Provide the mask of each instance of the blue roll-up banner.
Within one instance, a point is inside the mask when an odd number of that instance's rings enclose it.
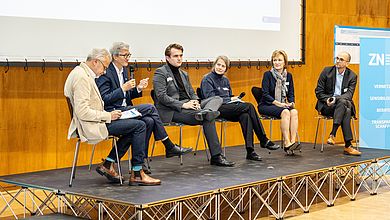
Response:
[[[360,38],[360,72],[359,76],[360,90],[359,96],[360,104],[359,116],[360,144],[361,147],[385,149],[390,149],[390,38]]]

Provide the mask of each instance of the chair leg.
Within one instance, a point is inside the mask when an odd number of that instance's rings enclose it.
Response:
[[[118,168],[119,177],[120,181],[120,185],[123,185],[122,175],[120,161],[118,153],[117,145],[116,141],[116,137],[113,137],[113,141],[112,145],[114,146],[116,154],[116,157]]]
[[[352,125],[354,137],[355,138],[356,148],[359,149],[359,145],[358,138],[356,132],[355,121],[352,117],[352,123],[353,127]]]
[[[183,125],[180,125],[179,128],[179,133],[180,131],[179,139],[180,137],[179,141],[180,151],[182,148],[182,129]],[[178,156],[180,157],[180,165],[183,165],[182,155]]]
[[[223,148],[224,155],[226,156],[226,122],[222,121],[221,124],[221,145]],[[223,142],[223,146],[222,144]]]
[[[327,122],[326,124],[327,120],[325,119],[323,119],[323,126],[322,139],[321,152],[323,152],[324,148],[324,139],[326,130],[326,126]]]
[[[198,148],[198,147],[200,136],[201,131],[202,127],[200,126],[199,126],[197,138],[196,143],[196,147],[194,153],[194,157],[196,155]]]
[[[90,161],[89,165],[88,170],[91,171],[91,168],[94,155],[96,144],[94,144],[92,148],[91,157],[90,156]]]
[[[129,173],[132,173],[130,172],[131,170],[131,165],[132,167],[131,162],[131,149],[129,146],[128,153],[128,163]]]
[[[156,142],[154,139],[152,147],[152,151],[150,157],[148,157],[150,162],[151,160],[152,162],[152,159],[154,152]]]
[[[210,158],[208,152],[209,148],[207,144],[203,129],[203,126],[201,126],[201,128],[203,139],[205,149],[207,161],[210,161]]]
[[[320,121],[321,118],[319,117],[317,122],[316,131],[315,139],[313,149],[315,149],[317,140],[318,132],[319,125]]]
[[[272,124],[273,120],[271,117],[270,122],[270,136],[269,140],[273,141],[272,140]],[[268,154],[271,154],[271,152],[272,151],[268,150]]]
[[[78,139],[76,145],[75,149],[74,158],[72,165],[71,175],[70,178],[69,187],[72,187],[72,182],[75,177],[75,173],[76,169],[78,156],[79,150],[79,148],[81,141],[82,140]]]

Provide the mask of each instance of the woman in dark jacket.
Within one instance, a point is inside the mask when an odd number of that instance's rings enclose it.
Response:
[[[298,145],[296,142],[298,126],[298,112],[295,108],[294,86],[293,81],[292,74],[287,71],[287,67],[288,61],[286,52],[282,50],[275,50],[273,53],[271,58],[272,62],[272,69],[264,73],[262,84],[262,89],[263,95],[260,103],[258,107],[259,113],[265,115],[273,116],[281,119],[281,129],[284,141],[285,150],[292,150],[297,149]]]
[[[279,148],[279,145],[276,145],[266,137],[265,132],[257,114],[254,106],[250,103],[243,102],[239,96],[233,96],[229,80],[224,74],[226,73],[230,65],[229,59],[225,56],[218,56],[214,62],[212,68],[212,72],[205,75],[201,83],[201,90],[203,98],[207,98],[215,96],[219,96],[223,99],[223,103],[219,109],[220,117],[224,118],[230,121],[239,121],[245,141],[247,153],[246,159],[260,161],[261,157],[256,153],[254,149],[253,133],[254,131],[260,142],[261,147],[270,149],[271,150],[275,150]]]

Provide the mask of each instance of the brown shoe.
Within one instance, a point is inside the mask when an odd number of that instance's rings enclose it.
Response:
[[[351,146],[348,147],[344,148],[344,153],[345,155],[360,156],[361,154],[362,153]]]
[[[161,183],[162,182],[158,179],[153,178],[149,176],[142,170],[139,171],[139,176],[137,175],[136,177],[136,172],[132,170],[131,173],[131,175],[129,181],[129,185],[132,186],[149,186],[160,185]]]
[[[331,134],[327,140],[327,144],[332,145],[336,144],[335,143],[335,137],[332,135]]]
[[[111,163],[110,168],[111,169],[107,169],[107,168],[103,166],[104,160],[102,163],[97,166],[96,171],[101,175],[106,177],[110,182],[115,183],[120,183],[120,177],[119,175],[114,168],[114,163]],[[123,177],[122,178],[123,180]]]

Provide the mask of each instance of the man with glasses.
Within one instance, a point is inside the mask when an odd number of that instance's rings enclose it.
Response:
[[[115,42],[111,48],[112,60],[105,74],[97,79],[96,82],[103,100],[105,104],[104,109],[109,112],[116,110],[127,111],[125,110],[135,109],[143,115],[134,119],[143,121],[146,125],[145,150],[145,161],[148,155],[148,148],[151,135],[153,132],[155,140],[161,140],[166,149],[166,157],[179,156],[191,152],[192,148],[181,148],[170,140],[163,125],[156,109],[153,104],[142,104],[134,106],[131,100],[142,96],[142,92],[148,85],[149,78],[141,79],[137,87],[135,79],[129,79],[127,70],[128,60],[131,55],[129,51],[129,45],[122,42]],[[148,166],[143,165],[144,172],[150,174],[151,172]]]
[[[129,180],[129,185],[160,185],[161,181],[153,178],[144,173],[142,169],[144,154],[146,130],[146,126],[144,122],[138,120],[124,119],[120,119],[122,114],[118,109],[110,112],[104,111],[104,105],[98,89],[95,83],[95,79],[102,75],[107,67],[110,63],[111,59],[110,53],[105,49],[93,49],[88,56],[86,61],[74,68],[68,76],[64,88],[64,95],[69,98],[74,110],[72,120],[69,129],[68,138],[79,136],[81,141],[95,144],[106,139],[109,135],[113,135],[119,138],[117,142],[118,156],[119,160],[123,157],[131,143],[132,147],[132,161],[133,167],[131,171],[131,176]],[[121,178],[114,168],[114,164],[117,157],[115,148],[113,148],[102,164],[98,165],[96,171],[101,175],[105,176],[110,182],[119,183]]]
[[[351,57],[349,53],[345,52],[340,52],[335,59],[336,64],[333,66],[324,68],[319,77],[317,86],[315,90],[316,96],[318,100],[315,108],[323,115],[333,117],[333,127],[327,142],[330,146],[335,144],[335,138],[337,130],[341,125],[345,143],[344,152],[347,155],[360,156],[361,152],[354,148],[352,144],[353,137],[350,123],[351,117],[356,114],[354,104],[352,99],[357,82],[357,75],[350,69],[348,67]]]

